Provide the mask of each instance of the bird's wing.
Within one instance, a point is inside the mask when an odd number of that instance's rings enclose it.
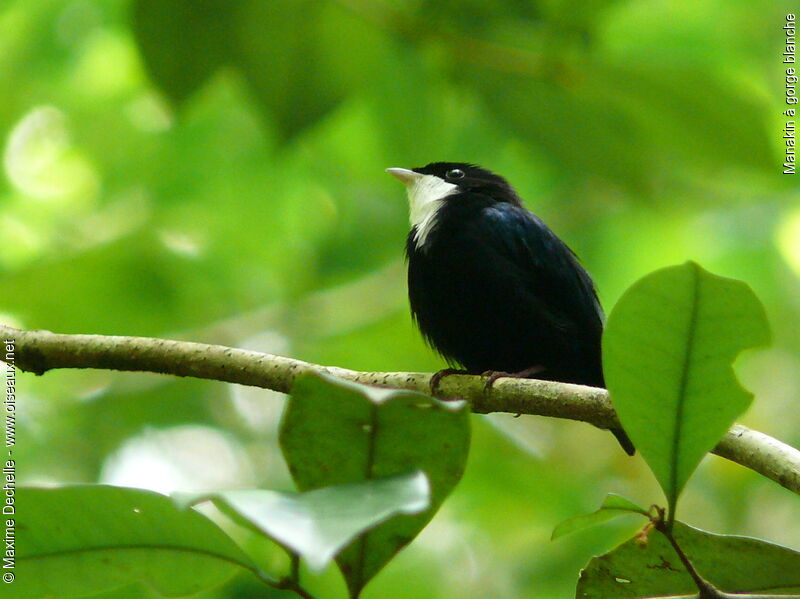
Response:
[[[487,236],[486,241],[496,248],[517,271],[518,275],[524,280],[529,291],[545,304],[555,320],[564,323],[573,323],[585,333],[590,332],[599,339],[602,332],[603,315],[592,280],[570,248],[562,241],[537,217],[523,208],[505,203],[500,203],[484,209],[481,228]]]

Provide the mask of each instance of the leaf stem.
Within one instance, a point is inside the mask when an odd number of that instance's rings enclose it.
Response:
[[[670,470],[668,496],[669,509],[667,527],[671,532],[675,517],[676,506],[680,491],[678,483],[679,458],[681,454],[680,444],[683,436],[682,429],[684,422],[684,413],[686,398],[686,389],[689,383],[690,370],[689,366],[692,362],[692,356],[695,350],[695,346],[698,312],[700,276],[698,265],[690,261],[692,276],[692,294],[691,311],[688,324],[688,337],[681,367],[677,407],[675,415],[675,422],[672,439],[672,448],[670,456]]]
[[[270,587],[275,589],[292,591],[304,599],[316,599],[310,592],[303,588],[300,583],[299,556],[294,553],[290,553],[291,565],[290,575],[279,579],[274,578],[256,566],[252,566],[244,563],[236,562],[244,568],[248,570],[256,576],[261,582]]]
[[[669,541],[688,573],[692,578],[699,591],[698,599],[725,599],[726,595],[719,590],[712,584],[701,576],[697,571],[691,561],[679,545],[672,532],[674,521],[674,511],[670,508],[669,520],[664,520],[665,510],[662,508],[656,507],[657,517],[653,520],[654,528],[663,534]]]
[[[290,574],[289,578],[298,584],[300,584],[300,556],[296,553],[291,553],[290,558]]]

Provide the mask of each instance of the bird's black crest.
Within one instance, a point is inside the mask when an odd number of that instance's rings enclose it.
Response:
[[[435,162],[411,170],[423,174],[434,175],[457,185],[464,190],[479,191],[489,194],[500,200],[522,206],[520,199],[512,187],[505,178],[476,164],[453,162]],[[464,177],[453,181],[447,177],[448,173],[458,169],[464,172]]]

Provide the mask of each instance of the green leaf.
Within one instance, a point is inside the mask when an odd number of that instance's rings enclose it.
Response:
[[[178,103],[182,103],[222,65],[231,61],[234,30],[234,18],[241,0],[222,3],[211,0],[172,0],[168,3],[157,0],[135,0],[132,7],[133,27],[146,65],[155,83],[171,98]]]
[[[318,47],[327,22],[323,15],[326,3],[307,0],[294,0],[289,2],[243,2],[235,34],[238,47],[236,63],[271,122],[283,135],[290,136],[317,121],[340,101],[346,92],[338,83],[339,70],[325,71],[324,48]],[[338,53],[334,46],[329,46],[326,50],[332,54]]]
[[[236,521],[270,537],[290,551],[304,558],[312,570],[321,571],[339,551],[358,535],[398,514],[416,514],[429,508],[429,485],[425,474],[418,471],[410,474],[322,488],[298,494],[264,490],[237,490],[216,492],[209,494],[179,495],[172,498],[181,505],[191,504],[209,498],[221,510]]]
[[[21,507],[17,528],[18,546],[16,580],[4,589],[4,597],[25,599],[78,597],[136,583],[145,583],[166,597],[189,595],[222,583],[242,567],[255,572],[255,566],[236,544],[212,522],[197,512],[179,510],[168,497],[149,491],[98,485],[87,485],[46,489],[24,488],[19,490],[18,502]]]
[[[762,304],[745,283],[711,274],[692,262],[653,272],[637,282],[626,291],[612,311],[603,339],[603,360],[607,386],[623,427],[654,473],[667,497],[672,519],[678,495],[706,452],[712,449],[733,422],[750,404],[753,396],[740,386],[733,372],[732,362],[742,350],[767,343],[769,339],[768,324]]]
[[[422,514],[395,518],[362,535],[337,556],[337,562],[346,580],[352,597],[357,597],[363,587],[400,549],[411,541],[428,522],[463,474],[469,446],[469,412],[465,402],[442,402],[418,393],[383,389],[348,382],[326,376],[309,375],[297,378],[281,424],[280,442],[291,473],[299,489],[305,491],[335,485],[348,484],[420,470],[427,474],[431,487],[431,507]]]
[[[680,547],[700,574],[722,591],[729,593],[750,593],[787,594],[800,592],[800,553],[784,547],[754,538],[713,534],[676,522],[673,528],[673,534]],[[644,597],[666,597],[678,595],[696,596],[697,589],[666,537],[652,529],[644,545],[638,537],[631,539],[605,555],[593,558],[582,572],[577,586],[576,597],[582,599],[630,599]]]
[[[551,536],[551,541],[571,533],[605,522],[623,515],[634,513],[643,515],[649,518],[649,512],[624,497],[611,493],[609,493],[604,500],[600,508],[594,512],[573,517],[566,520],[557,525],[554,529]]]
[[[135,0],[133,6],[133,26],[146,66],[155,83],[174,101],[182,103],[222,66],[235,68],[249,86],[271,124],[283,138],[288,138],[318,121],[350,94],[366,86],[380,70],[385,68],[390,38],[379,28],[373,26],[349,10],[334,3],[300,0],[265,2],[246,0],[219,2],[212,0]]]

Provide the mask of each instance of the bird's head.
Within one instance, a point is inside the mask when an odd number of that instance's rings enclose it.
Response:
[[[517,198],[512,188],[504,178],[474,164],[453,162],[434,162],[425,166],[411,169],[399,168],[390,168],[386,170],[406,185],[410,194],[415,191],[425,190],[429,192],[433,190],[441,191],[443,196],[462,191],[481,191],[490,195],[496,196],[511,195]]]
[[[417,231],[416,236],[421,246],[434,224],[439,208],[448,200],[458,201],[458,194],[469,192],[480,194],[490,202],[506,202],[521,206],[521,201],[509,184],[504,178],[474,164],[453,162],[434,162],[425,166],[411,169],[399,168],[390,168],[386,170],[406,185],[410,207],[410,223]]]

